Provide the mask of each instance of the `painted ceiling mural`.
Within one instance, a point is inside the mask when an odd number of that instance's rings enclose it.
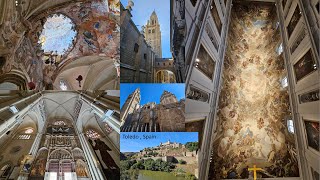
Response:
[[[287,91],[281,90],[281,79],[285,73],[283,59],[277,54],[276,50],[280,43],[280,38],[279,30],[275,30],[276,14],[274,5],[254,4],[239,4],[235,3],[233,9],[238,11],[232,11],[231,25],[229,35],[228,46],[224,66],[224,71],[223,76],[224,82],[219,101],[219,110],[218,114],[219,120],[218,131],[220,130],[219,134],[213,149],[218,149],[214,152],[210,172],[211,179],[219,179],[248,178],[249,174],[246,168],[255,166],[264,169],[258,173],[258,176],[265,177],[293,177],[298,176],[298,165],[296,157],[296,152],[294,144],[294,135],[289,133],[286,126],[286,117],[290,115],[289,98]]]
[[[117,0],[94,0],[88,1],[67,3],[47,10],[41,13],[32,16],[27,20],[32,26],[27,32],[27,37],[23,38],[21,44],[16,48],[14,60],[11,64],[6,65],[4,72],[8,72],[16,68],[20,70],[29,76],[28,82],[32,83],[35,89],[44,89],[42,88],[52,89],[53,83],[55,78],[63,67],[81,57],[88,56],[97,56],[107,60],[113,60],[116,65],[119,60],[119,51],[120,29],[118,25],[120,20],[120,2]]]

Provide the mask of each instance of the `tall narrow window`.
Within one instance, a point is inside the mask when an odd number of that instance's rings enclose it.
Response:
[[[197,58],[195,61],[195,62],[194,66],[198,69],[209,78],[212,80],[213,79],[213,75],[215,66],[215,63],[211,57],[203,46],[204,45],[201,45],[199,51]]]
[[[285,77],[281,80],[281,84],[282,88],[286,88],[288,85],[288,81],[287,77]]]
[[[289,132],[293,134],[294,133],[294,129],[293,120],[289,120],[291,119],[287,120],[287,127]]]
[[[222,23],[219,15],[218,10],[215,4],[215,0],[214,2],[213,0],[210,8],[211,10],[211,14],[214,22],[216,26],[219,33],[220,35],[222,27]]]
[[[294,69],[297,82],[298,81],[307,76],[313,72],[317,70],[317,65],[313,57],[311,49],[299,60],[299,61],[294,64]]]
[[[301,12],[299,6],[298,4],[291,19],[287,27],[288,37],[290,38],[297,24],[301,17]]]

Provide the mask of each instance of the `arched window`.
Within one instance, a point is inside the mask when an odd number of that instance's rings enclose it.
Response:
[[[27,140],[31,138],[31,134],[34,132],[33,128],[30,127],[28,128],[22,132],[18,135],[17,139],[22,140]]]
[[[59,85],[60,83],[60,89],[65,91],[68,90],[67,86],[64,80],[60,80]]]
[[[25,134],[31,134],[35,131],[31,128],[29,128],[25,130]]]
[[[56,121],[52,124],[54,125],[59,126],[65,126],[67,124],[63,121],[62,120],[58,121]]]
[[[27,140],[31,138],[31,135],[27,135],[23,134],[21,135],[20,136],[19,134],[18,139],[23,140]]]
[[[91,129],[90,129],[86,131],[86,136],[91,139],[96,139],[100,138],[100,134],[95,131]]]
[[[73,42],[75,38],[77,33],[75,27],[75,25],[70,18],[62,14],[52,14],[47,18],[40,36],[38,43],[42,45],[41,46],[45,53],[50,53],[54,52],[58,55],[62,55],[66,52],[73,46]]]

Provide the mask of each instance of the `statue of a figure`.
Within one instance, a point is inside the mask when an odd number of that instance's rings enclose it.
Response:
[[[131,0],[129,0],[128,2],[128,6],[127,4],[126,9],[129,9],[127,10],[132,11],[132,7],[134,6],[134,2]]]

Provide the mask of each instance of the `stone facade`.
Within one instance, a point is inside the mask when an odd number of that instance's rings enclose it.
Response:
[[[123,118],[121,129],[122,132],[150,132],[173,131],[185,131],[184,118],[184,100],[178,101],[176,97],[171,93],[165,90],[162,95],[160,100],[161,104],[156,104],[155,102],[151,102],[139,107],[137,103],[131,103],[131,105],[128,105],[130,100],[128,100],[124,106],[121,111],[124,112],[129,112],[128,108],[129,109],[134,109],[133,112],[131,111],[125,115],[126,117],[125,119]],[[136,90],[133,94],[137,97],[138,90]],[[128,99],[132,98],[131,94]]]
[[[156,58],[154,69],[155,73],[154,72],[155,77],[155,81],[153,82],[160,83],[175,83],[176,81],[176,74],[175,65],[173,59],[167,58]]]
[[[172,27],[170,31],[170,41],[171,47],[170,49],[173,54],[173,57],[162,58],[162,45],[160,25],[157,15],[155,11],[151,14],[150,18],[146,24],[140,31],[132,20],[132,16],[131,12],[133,5],[133,1],[129,1],[129,5],[126,7],[121,6],[121,37],[120,44],[121,42],[120,51],[121,55],[120,60],[121,82],[126,83],[151,83],[155,82],[160,83],[179,83],[184,82],[185,77],[184,49],[183,41],[184,33],[184,15],[183,10],[184,3],[174,3],[174,6],[170,6],[171,10],[175,9],[170,21]],[[156,64],[164,64],[162,63],[171,64],[164,66]]]
[[[120,51],[121,55],[120,60],[121,82],[132,82],[130,83],[137,82],[153,82],[153,67],[155,59],[155,54],[150,45],[146,41],[142,31],[141,33],[134,23],[131,18],[132,17],[131,12],[131,7],[124,8],[121,4],[121,22],[120,26],[121,30],[120,43]]]
[[[185,38],[187,31],[185,13],[185,0],[172,0],[171,3],[171,11],[170,24],[171,22],[170,29],[170,33],[171,49],[174,61],[175,61],[175,67],[176,81],[181,83],[185,82],[186,75],[185,50],[185,42],[186,44]]]

